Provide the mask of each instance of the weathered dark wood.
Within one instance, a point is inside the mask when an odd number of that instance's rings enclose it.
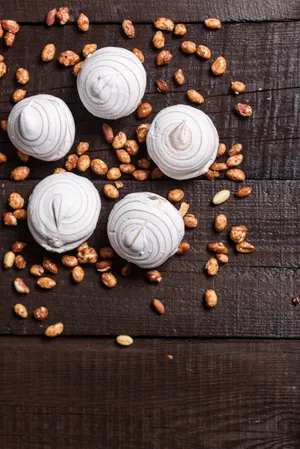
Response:
[[[244,341],[136,340],[130,348],[120,348],[110,339],[60,339],[50,342],[39,339],[1,338],[0,404],[2,421],[0,432],[1,447],[8,449],[138,449],[179,449],[183,448],[262,449],[294,449],[299,446],[300,404],[299,391],[300,387],[299,372],[300,366],[298,342]],[[168,359],[167,354],[173,354],[173,360]]]
[[[167,16],[178,22],[199,22],[208,17],[218,17],[223,21],[262,21],[299,19],[299,6],[296,0],[285,2],[278,0],[270,0],[262,2],[258,0],[254,0],[250,3],[246,0],[237,0],[233,2],[229,0],[223,0],[221,4],[218,0],[203,0],[200,4],[196,0],[166,3],[153,0],[136,3],[129,0],[121,0],[110,2],[87,0],[83,3],[79,0],[72,0],[69,4],[72,21],[76,20],[80,12],[87,14],[91,21],[104,22],[120,22],[126,18],[130,18],[136,22],[151,22],[158,16]],[[8,0],[1,0],[0,15],[10,17],[20,22],[44,22],[46,13],[55,6],[51,0],[46,0],[42,2],[38,0],[15,0],[13,4]]]

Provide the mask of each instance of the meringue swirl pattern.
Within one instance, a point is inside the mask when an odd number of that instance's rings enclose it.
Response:
[[[47,250],[60,253],[71,250],[78,246],[89,238],[95,229],[99,216],[101,208],[101,200],[98,192],[92,183],[87,179],[71,173],[63,173],[50,175],[37,184],[32,193],[29,200],[28,211],[28,223],[29,229],[35,240]]]
[[[212,121],[205,113],[198,109],[185,105],[176,105],[165,108],[157,114],[149,130],[147,137],[147,147],[149,155],[164,174],[172,178],[180,180],[193,178],[204,174],[215,160],[219,142],[218,133]]]
[[[129,194],[116,204],[110,214],[107,229],[110,242],[115,251],[123,258],[127,261],[135,264],[143,268],[154,268],[159,266],[163,263],[176,252],[184,234],[184,223],[181,215],[177,209],[166,199],[158,195],[147,192]]]
[[[39,94],[25,99],[17,103],[13,108],[9,116],[7,126],[8,135],[11,141],[16,148],[26,154],[45,161],[54,161],[64,157],[71,148],[73,144],[75,136],[75,123],[71,112],[65,102],[59,98],[51,95]]]
[[[88,57],[83,65],[77,78],[77,87],[80,98],[87,110],[95,116],[105,119],[118,119],[130,115],[136,108],[144,95],[146,86],[146,72],[140,60],[131,52],[125,49],[116,47],[105,47],[98,50]]]

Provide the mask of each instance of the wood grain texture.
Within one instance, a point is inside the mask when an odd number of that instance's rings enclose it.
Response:
[[[246,341],[136,340],[132,346],[124,349],[117,346],[112,339],[59,339],[51,342],[36,338],[1,338],[0,406],[1,412],[0,445],[6,449],[156,449],[160,448],[171,449],[193,448],[214,449],[295,449],[299,446],[300,382],[298,374],[300,367],[298,342]],[[173,360],[168,359],[167,354],[173,354]]]
[[[79,0],[72,0],[69,4],[72,21],[76,20],[80,12],[84,12],[92,21],[103,22],[120,22],[127,17],[136,22],[152,22],[158,16],[167,16],[176,21],[185,22],[199,22],[208,17],[218,17],[223,21],[260,21],[283,20],[299,20],[299,6],[296,0],[285,2],[278,0],[269,0],[262,2],[258,0],[254,0],[250,3],[246,0],[237,0],[233,2],[229,0],[223,0],[221,5],[218,0],[203,0],[200,4],[195,0],[167,3],[154,0],[142,1],[137,4],[129,0],[121,0],[110,2],[87,0],[83,3]],[[9,16],[20,22],[43,22],[48,11],[54,7],[53,1],[49,0],[42,1],[36,0],[16,0],[13,4],[8,0],[2,0],[0,6],[1,16]]]

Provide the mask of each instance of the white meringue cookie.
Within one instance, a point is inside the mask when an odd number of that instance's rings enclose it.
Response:
[[[60,253],[71,250],[78,246],[89,238],[95,229],[101,209],[101,200],[98,192],[92,183],[87,179],[71,173],[64,173],[50,175],[37,184],[32,193],[29,200],[28,211],[28,223],[29,229],[35,240],[47,250]]]
[[[200,110],[186,105],[174,105],[166,108],[160,111],[156,116],[149,130],[147,137],[147,147],[149,155],[165,175],[178,180],[188,179],[199,176],[207,171],[210,166],[214,161],[216,157],[219,141],[217,130],[209,117]]]
[[[176,208],[166,199],[158,195],[147,192],[129,194],[116,204],[110,214],[107,229],[110,242],[115,251],[123,258],[127,261],[135,264],[143,268],[153,268],[162,264],[176,252],[184,234],[184,224],[182,216]]]
[[[75,123],[71,112],[65,102],[59,98],[51,95],[41,94],[26,98],[15,105],[12,110],[9,116],[7,126],[8,135],[11,141],[16,148],[26,154],[45,161],[54,161],[64,157],[71,148],[73,144],[75,136]]]
[[[130,115],[136,108],[144,95],[146,86],[146,72],[140,60],[131,52],[125,49],[116,47],[105,47],[98,50],[88,57],[81,69],[77,78],[77,87],[80,98],[87,110],[95,116],[105,119],[116,119]]]

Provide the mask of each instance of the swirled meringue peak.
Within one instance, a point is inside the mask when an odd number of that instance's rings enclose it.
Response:
[[[63,173],[50,175],[37,184],[32,193],[29,200],[28,210],[28,223],[29,229],[35,240],[47,250],[60,253],[71,250],[79,245],[90,237],[95,229],[99,216],[101,208],[101,200],[98,192],[92,183],[87,179],[71,173]]]
[[[135,264],[143,268],[153,268],[161,265],[171,256],[176,252],[184,234],[184,223],[181,215],[177,209],[166,199],[158,195],[147,192],[129,194],[116,204],[110,214],[107,229],[110,242],[115,251],[123,258],[127,261]]]
[[[71,112],[65,102],[59,98],[51,95],[40,94],[25,99],[17,103],[13,108],[9,116],[7,126],[8,135],[11,141],[16,148],[26,154],[45,161],[54,161],[64,157],[71,148],[73,144],[75,136],[75,123]]]
[[[88,57],[81,69],[77,78],[77,87],[80,98],[87,110],[95,116],[105,119],[118,119],[130,115],[136,108],[144,95],[146,86],[146,72],[140,60],[131,52],[125,49],[116,47],[105,47],[98,50]]]
[[[147,137],[147,147],[149,155],[164,174],[172,178],[180,180],[193,178],[205,173],[214,161],[216,157],[219,141],[217,130],[209,117],[202,111],[187,105],[174,105],[166,108],[160,111],[156,116],[149,130]]]

